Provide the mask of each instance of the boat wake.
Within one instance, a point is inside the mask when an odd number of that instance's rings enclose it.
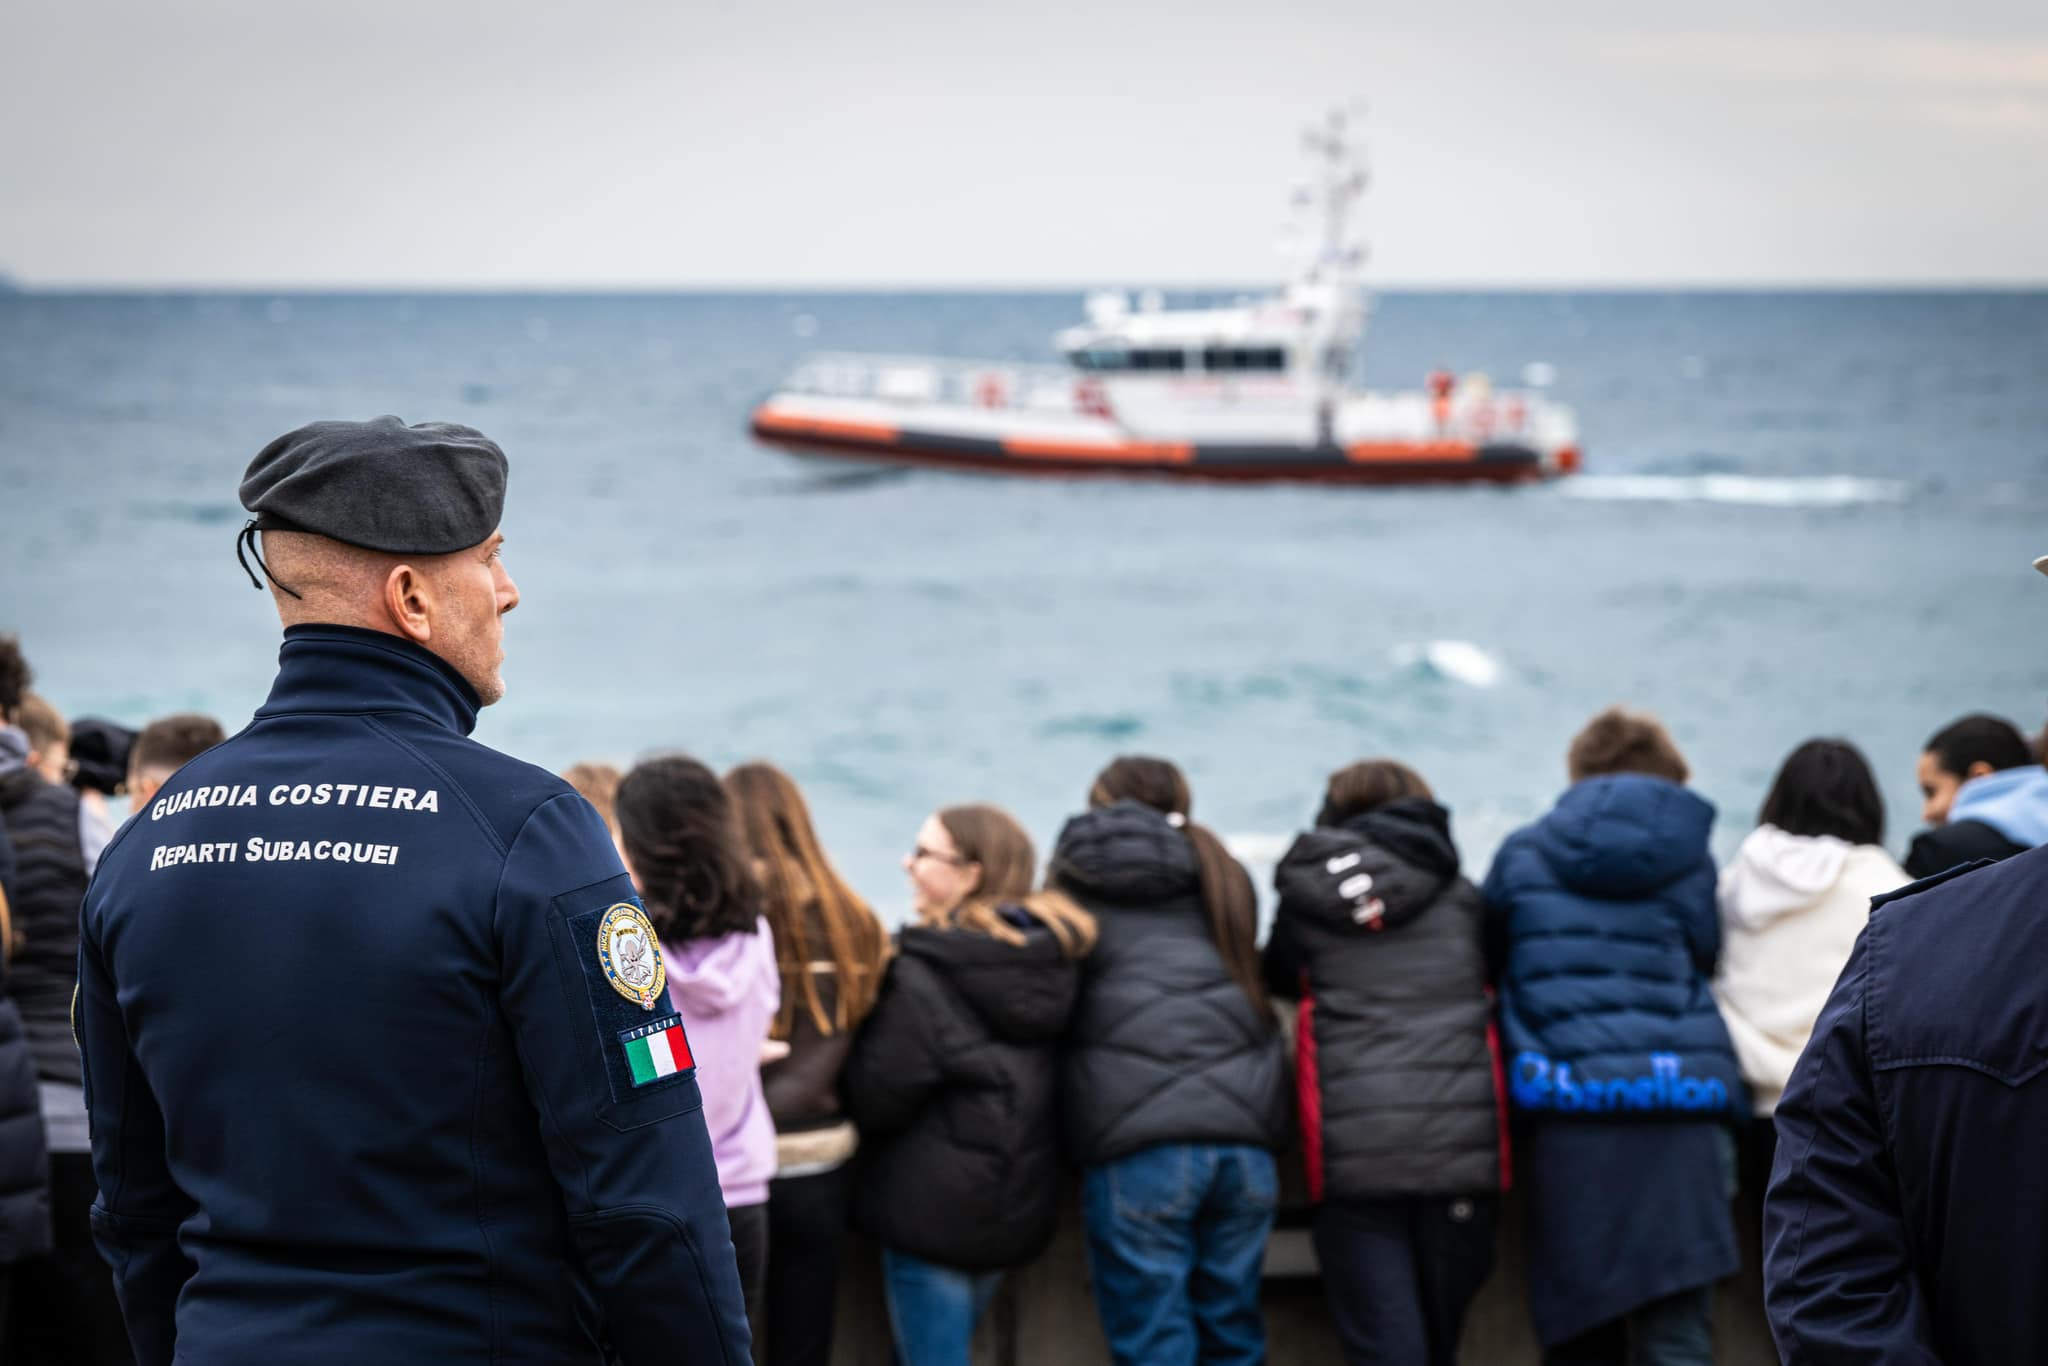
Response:
[[[1473,643],[1457,640],[1439,640],[1420,644],[1410,643],[1395,646],[1393,653],[1394,664],[1404,670],[1477,688],[1492,688],[1501,682],[1505,674],[1505,667],[1498,658]]]
[[[1728,474],[1696,475],[1582,475],[1559,486],[1560,496],[1598,501],[1713,503],[1735,505],[1810,508],[1904,503],[1912,490],[1907,481],[1848,476],[1759,476]]]

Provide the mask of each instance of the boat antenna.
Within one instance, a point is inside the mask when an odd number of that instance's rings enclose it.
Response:
[[[1308,282],[1348,283],[1367,258],[1363,244],[1351,240],[1348,226],[1352,206],[1361,198],[1368,182],[1362,150],[1350,135],[1350,114],[1363,111],[1363,105],[1355,105],[1351,111],[1341,107],[1329,110],[1320,126],[1305,131],[1304,145],[1319,162],[1320,188],[1315,198],[1322,217],[1321,240],[1305,274]]]

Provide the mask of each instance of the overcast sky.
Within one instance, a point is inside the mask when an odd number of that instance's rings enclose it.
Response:
[[[0,9],[0,270],[28,284],[582,286],[1221,283],[1272,277],[1288,192],[1304,172],[1298,130],[1327,104],[1363,97],[1374,178],[1367,206],[1374,280],[1386,284],[2048,282],[2048,0],[1531,4],[1518,0],[1439,5],[1254,0],[1012,5],[915,0],[644,3],[640,0],[8,0]]]

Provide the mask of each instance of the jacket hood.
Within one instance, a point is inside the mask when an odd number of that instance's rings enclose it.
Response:
[[[1715,815],[1713,805],[1680,784],[1642,774],[1616,774],[1588,778],[1573,785],[1535,828],[1535,841],[1556,874],[1568,888],[1603,899],[1640,897],[1667,886],[1709,859],[1708,838]]]
[[[899,952],[923,960],[948,981],[997,1037],[1012,1043],[1049,1043],[1064,1032],[1075,1001],[1078,977],[1075,967],[1049,930],[1022,914],[1008,917],[1025,935],[1024,945],[1014,945],[975,931],[910,925],[899,932]]]
[[[1112,805],[1083,812],[1067,821],[1058,839],[1048,868],[1049,881],[1077,895],[1124,904],[1142,904],[1171,898],[1198,890],[1201,880],[1194,850],[1183,830],[1170,823],[1165,814],[1135,801],[1120,801]]]
[[[1459,873],[1460,860],[1449,833],[1449,812],[1427,799],[1403,799],[1349,819],[1338,826],[1323,827],[1300,836],[1278,864],[1275,889],[1289,910],[1332,925],[1354,925],[1367,933],[1408,923],[1434,903]]]
[[[780,979],[770,929],[765,919],[758,919],[753,932],[663,943],[662,950],[668,972],[668,991],[672,1000],[700,1015],[726,1012],[763,991],[779,996]]]
[[[1855,846],[1836,837],[1794,835],[1767,824],[1751,832],[1718,879],[1718,901],[1724,921],[1754,929],[1818,903],[1839,881]]]
[[[30,746],[26,733],[18,727],[0,724],[0,777],[5,777],[25,767]]]
[[[1974,819],[1996,830],[2012,842],[2033,848],[2048,843],[2048,769],[2034,765],[1994,772],[1968,781],[1959,788],[1948,813],[1949,823]]]

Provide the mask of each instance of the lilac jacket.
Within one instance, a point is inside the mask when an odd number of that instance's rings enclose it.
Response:
[[[758,1055],[778,1010],[780,991],[778,967],[769,925],[763,918],[754,932],[664,943],[670,1005],[682,1018],[694,1058],[722,1193],[728,1208],[764,1203],[777,1164],[775,1130],[764,1096]]]

